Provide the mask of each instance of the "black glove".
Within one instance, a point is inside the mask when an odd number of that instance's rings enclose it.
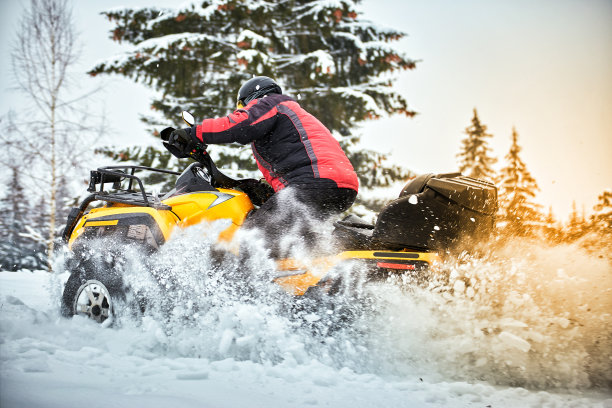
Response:
[[[194,145],[191,136],[191,131],[190,127],[185,129],[177,129],[171,133],[169,139],[169,143],[180,148],[184,150],[194,150],[190,148]]]
[[[169,132],[169,128],[162,131],[162,139],[166,139],[168,143],[164,142],[165,147],[175,156],[179,158],[185,158],[190,157],[197,150],[205,151],[208,146],[195,137],[195,131],[191,128],[185,128],[183,129],[173,130]]]

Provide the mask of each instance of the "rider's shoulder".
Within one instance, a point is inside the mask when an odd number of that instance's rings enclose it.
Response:
[[[296,101],[292,98],[286,95],[278,94],[270,94],[263,97],[258,100],[258,103],[262,103],[268,105],[276,105],[283,102],[291,101],[295,102]]]

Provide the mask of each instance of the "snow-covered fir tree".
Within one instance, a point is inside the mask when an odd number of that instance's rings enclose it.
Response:
[[[567,223],[565,224],[564,229],[565,240],[569,242],[575,241],[585,235],[587,231],[588,227],[584,214],[584,211],[581,215],[577,208],[576,202],[574,199],[572,202],[572,206]]]
[[[562,238],[561,226],[555,217],[551,206],[549,206],[548,211],[546,215],[543,219],[542,226],[542,232],[544,237],[551,243],[555,243],[559,242]]]
[[[533,201],[539,188],[536,181],[528,170],[520,155],[522,149],[518,143],[518,134],[515,128],[513,128],[511,137],[512,141],[509,151],[505,157],[505,165],[500,171],[498,180],[500,209],[498,219],[505,227],[507,232],[521,234],[533,232],[534,228],[542,225],[542,216],[540,212],[540,206]]]
[[[45,240],[35,240],[30,237],[31,225],[31,209],[20,176],[18,166],[9,168],[11,174],[5,189],[5,194],[0,200],[0,270],[39,269],[46,267]]]
[[[79,205],[78,196],[76,197],[69,185],[68,176],[64,174],[59,177],[56,198],[56,218],[57,222],[55,232],[56,242],[59,242],[69,213],[72,207]]]
[[[91,70],[91,75],[116,73],[147,85],[159,91],[151,107],[156,113],[142,118],[156,129],[173,124],[180,126],[180,110],[189,110],[198,118],[222,116],[234,109],[237,91],[241,84],[253,75],[266,75],[274,78],[283,88],[283,92],[297,99],[303,107],[322,121],[341,141],[360,173],[362,185],[381,184],[411,175],[404,169],[384,165],[384,155],[372,152],[363,153],[354,146],[358,138],[354,126],[365,120],[396,113],[413,116],[404,98],[392,88],[395,72],[415,68],[415,62],[400,54],[389,44],[405,35],[395,30],[381,28],[362,18],[357,9],[358,0],[314,1],[294,0],[278,2],[235,0],[197,0],[175,9],[114,9],[104,13],[115,25],[111,35],[114,40],[134,45],[130,51],[102,62]],[[220,166],[257,170],[248,148],[232,146],[215,146],[212,152]],[[372,178],[372,171],[384,172],[384,177]]]
[[[0,205],[2,210],[0,212],[0,240],[17,243],[19,240],[19,234],[24,231],[24,227],[27,223],[28,219],[28,208],[23,186],[20,179],[18,167],[15,166],[9,169],[10,173],[10,177],[7,184],[4,197],[0,198]]]
[[[480,122],[476,108],[474,108],[472,122],[465,130],[466,137],[462,140],[460,152],[457,155],[459,162],[459,170],[465,175],[473,178],[491,180],[494,178],[494,171],[492,167],[497,160],[491,156],[491,149],[488,145],[487,139],[493,136],[487,132],[487,126]]]

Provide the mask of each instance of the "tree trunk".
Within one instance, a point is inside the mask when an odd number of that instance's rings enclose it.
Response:
[[[50,146],[51,150],[50,165],[51,174],[50,177],[50,185],[51,191],[50,200],[49,223],[49,234],[47,242],[47,264],[49,272],[53,272],[53,258],[55,234],[56,210],[56,196],[57,186],[56,157],[55,112],[55,103],[54,101],[51,112],[51,133]]]
[[[49,234],[47,242],[47,261],[48,271],[52,273],[53,268],[55,230],[56,206],[57,178],[56,141],[56,115],[58,95],[63,78],[56,78],[57,74],[57,65],[59,62],[57,53],[56,34],[53,30],[51,34],[51,83],[53,87],[50,90],[50,132],[51,132],[49,141],[51,154],[50,161],[50,188],[49,225]]]

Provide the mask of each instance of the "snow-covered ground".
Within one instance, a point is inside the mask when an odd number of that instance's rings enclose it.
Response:
[[[261,289],[255,296],[220,283],[206,259],[207,246],[189,248],[190,255],[200,254],[198,265],[185,265],[186,253],[179,253],[192,238],[185,235],[161,250],[166,261],[158,260],[181,295],[170,295],[163,315],[154,311],[136,319],[124,317],[117,326],[105,329],[81,317],[60,318],[58,303],[66,273],[53,275],[40,271],[0,272],[0,407],[152,407],[313,407],[612,407],[612,364],[611,273],[608,261],[581,253],[568,260],[569,248],[523,250],[517,260],[514,247],[488,261],[467,261],[446,271],[447,278],[408,290],[385,284],[368,289],[369,306],[355,309],[351,324],[329,332],[326,319],[339,309],[297,311],[273,290]],[[263,257],[255,262],[257,270],[266,270],[268,261]],[[212,292],[199,289],[203,283],[216,287]]]

